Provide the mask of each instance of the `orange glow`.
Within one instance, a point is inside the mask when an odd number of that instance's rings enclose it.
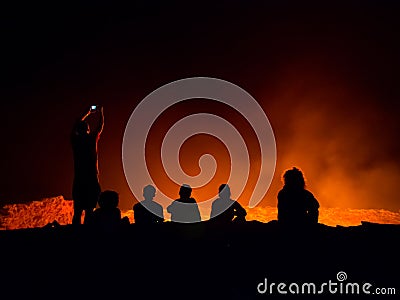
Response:
[[[261,104],[273,127],[277,145],[277,159],[274,177],[267,193],[258,206],[275,208],[277,200],[276,196],[282,185],[281,176],[286,169],[296,166],[303,170],[308,188],[315,196],[322,207],[350,209],[384,209],[395,212],[399,210],[397,198],[397,184],[400,179],[400,169],[391,155],[383,150],[391,146],[391,140],[384,139],[384,134],[377,131],[376,124],[386,120],[380,120],[371,95],[367,95],[354,86],[349,86],[347,81],[326,76],[326,70],[300,61],[283,70],[279,77],[273,91],[266,89],[254,95]],[[205,112],[217,115],[233,124],[245,141],[250,159],[250,174],[243,174],[242,178],[234,178],[230,183],[234,198],[244,205],[248,204],[257,181],[260,168],[260,148],[254,132],[248,122],[237,112],[222,104],[193,99],[176,105],[163,112],[155,122],[149,133],[146,148],[146,158],[149,172],[157,189],[171,199],[178,198],[179,183],[173,182],[164,169],[161,157],[161,146],[166,133],[177,121],[191,114]],[[203,133],[186,139],[178,153],[180,166],[186,174],[193,176],[200,172],[199,159],[203,154],[211,154],[215,159],[217,166],[215,175],[208,184],[193,189],[193,195],[199,203],[217,194],[218,185],[227,181],[231,164],[228,150],[222,142]],[[114,185],[121,193],[121,207],[128,210],[138,200],[123,187]],[[246,185],[241,195],[236,189],[242,179],[246,180]],[[365,99],[363,106],[351,106],[354,100],[359,98]]]
[[[316,197],[322,207],[353,209],[385,209],[398,212],[399,206],[397,188],[400,177],[400,170],[397,160],[395,140],[387,135],[386,130],[382,130],[381,123],[389,127],[393,125],[394,120],[383,118],[381,114],[385,108],[379,105],[382,101],[372,94],[368,94],[363,87],[355,85],[353,81],[347,80],[335,73],[335,67],[326,62],[320,65],[312,64],[305,58],[294,62],[282,69],[277,78],[273,93],[267,88],[260,93],[267,101],[263,107],[270,119],[276,135],[278,156],[275,177],[263,205],[276,206],[276,194],[282,185],[280,178],[285,169],[297,166],[302,169],[307,180],[307,187]]]
[[[11,204],[4,206],[0,225],[2,230],[7,230],[42,227],[56,220],[61,225],[71,224],[73,209],[73,202],[70,200],[66,200],[61,196],[44,199],[40,201],[34,201],[27,204]],[[400,212],[393,212],[381,209],[356,209],[326,208],[322,207],[320,210],[320,223],[330,226],[334,226],[338,225],[345,226],[354,226],[361,225],[361,221],[365,221],[383,224],[400,224]],[[248,213],[247,221],[259,221],[265,223],[276,219],[277,211],[275,207],[257,207],[252,209],[246,208]],[[121,215],[129,218],[131,223],[134,223],[132,210],[123,210]],[[202,219],[206,220],[210,217],[206,212],[202,212]],[[166,217],[170,216],[165,213]]]
[[[172,199],[178,198],[178,192],[180,183],[178,184],[171,180],[165,170],[162,162],[161,153],[161,147],[164,138],[167,132],[175,122],[190,114],[205,112],[217,115],[235,125],[235,127],[240,133],[246,143],[249,157],[251,162],[249,176],[243,175],[243,179],[246,183],[243,192],[237,200],[243,204],[248,202],[257,180],[260,169],[260,147],[255,133],[248,121],[240,114],[231,108],[218,102],[201,99],[203,100],[189,100],[169,108],[162,113],[154,123],[147,138],[146,151],[146,159],[148,170],[156,187],[168,197]],[[193,196],[199,202],[216,197],[219,185],[228,181],[232,165],[229,150],[223,142],[215,137],[207,134],[200,133],[188,138],[183,144],[180,149],[179,158],[179,164],[183,171],[190,176],[196,176],[200,173],[199,162],[200,157],[205,154],[209,154],[214,157],[217,164],[216,173],[206,185],[197,187],[192,182],[185,182],[193,186]],[[232,186],[235,186],[235,182],[242,179],[237,178],[230,182]],[[127,206],[126,203],[121,205]],[[131,203],[128,207],[132,207]]]

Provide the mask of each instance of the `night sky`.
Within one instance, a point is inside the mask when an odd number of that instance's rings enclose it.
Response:
[[[399,137],[400,91],[399,77],[400,63],[400,21],[397,1],[350,1],[148,1],[130,1],[129,5],[118,1],[22,1],[3,4],[0,14],[1,45],[0,49],[1,149],[0,204],[23,202],[61,195],[71,200],[73,165],[69,136],[74,119],[90,104],[104,105],[105,126],[99,145],[100,182],[103,189],[115,189],[121,194],[120,208],[130,209],[135,201],[125,180],[121,159],[122,141],[126,124],[136,105],[147,95],[164,84],[183,78],[201,76],[224,79],[245,89],[259,102],[269,119],[275,133],[277,148],[276,176],[266,197],[260,205],[275,205],[282,171],[297,164],[304,172],[309,186],[324,207],[382,208],[396,211],[400,209],[398,186],[400,179],[400,141]]]

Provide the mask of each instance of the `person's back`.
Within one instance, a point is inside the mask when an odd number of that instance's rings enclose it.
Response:
[[[176,199],[167,207],[167,211],[171,214],[171,221],[175,222],[188,223],[193,223],[201,221],[201,217],[199,209],[196,200],[191,197],[192,188],[188,185],[185,184],[181,186],[179,194],[180,198]]]
[[[73,150],[74,164],[74,170],[76,178],[86,178],[87,176],[92,177],[98,175],[98,167],[97,163],[98,159],[97,152],[97,145],[98,135],[94,133],[90,133],[88,134],[80,134],[72,135],[71,142]]]
[[[155,224],[164,222],[163,208],[160,204],[153,201],[156,192],[155,188],[151,185],[146,185],[143,190],[143,195],[145,199],[137,203],[133,207],[135,224]]]
[[[318,209],[319,205],[317,201],[311,192],[307,190],[292,190],[283,188],[278,194],[278,220],[282,222],[289,223],[298,224],[311,223],[315,223],[316,212]]]
[[[201,221],[200,215],[197,207],[197,203],[194,198],[190,197],[191,198],[179,198],[174,200],[172,204],[168,207],[168,211],[171,215],[171,221],[176,222],[188,223],[197,222]]]
[[[95,209],[91,220],[91,224],[97,229],[103,230],[108,232],[116,230],[121,224],[121,212],[118,207],[119,199],[118,192],[108,190],[101,193],[99,199],[99,208]]]
[[[234,222],[241,222],[245,221],[245,218],[247,214],[246,210],[236,201],[231,199],[231,195],[230,188],[227,184],[222,184],[219,188],[219,198],[213,201],[211,211],[210,218],[213,222],[221,224],[228,224]]]
[[[93,219],[93,223],[102,227],[114,227],[119,225],[121,220],[121,212],[119,208],[108,208],[100,207],[94,210],[92,221]]]
[[[293,169],[286,171],[284,175],[284,186],[278,193],[278,221],[282,224],[297,226],[314,224],[318,223],[318,216],[319,204],[313,194],[305,188],[304,178],[300,170],[294,167]]]

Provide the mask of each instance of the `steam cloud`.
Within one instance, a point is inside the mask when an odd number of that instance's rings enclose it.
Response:
[[[277,175],[281,175],[285,169],[297,166],[302,169],[307,180],[308,187],[317,197],[322,207],[357,208],[383,208],[397,212],[400,208],[397,186],[400,181],[400,168],[396,138],[399,127],[395,119],[390,117],[389,111],[396,108],[386,106],[384,100],[367,93],[365,88],[362,92],[343,79],[324,78],[328,71],[317,72],[309,71],[309,76],[297,79],[295,72],[285,74],[283,79],[284,85],[278,87],[270,105],[266,110],[272,121],[272,125],[275,129],[278,151]],[[278,177],[270,191],[270,196],[274,197],[281,184]],[[268,199],[269,204],[275,200]]]

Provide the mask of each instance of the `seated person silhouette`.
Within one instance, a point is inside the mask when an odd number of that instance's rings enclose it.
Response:
[[[125,216],[122,220],[121,217],[121,212],[118,207],[119,201],[119,194],[115,191],[109,190],[101,192],[98,202],[99,207],[94,210],[93,215],[91,220],[91,224],[97,229],[108,232],[111,232],[117,229],[122,223],[127,221]]]
[[[189,185],[183,184],[180,188],[179,192],[180,198],[176,199],[167,207],[167,211],[171,214],[171,222],[191,223],[200,222],[201,220],[200,212],[197,203],[195,199],[191,197],[192,189]]]
[[[164,222],[163,207],[152,199],[156,196],[156,190],[154,186],[148,185],[143,188],[143,194],[144,200],[137,203],[133,206],[135,224],[153,224],[160,223]]]
[[[278,192],[278,222],[281,224],[297,226],[316,224],[318,223],[319,209],[319,204],[313,194],[305,188],[305,180],[302,171],[295,167],[286,171],[283,176],[284,187]]]
[[[246,221],[245,216],[246,218],[247,213],[245,209],[236,201],[231,199],[231,192],[230,188],[228,184],[221,184],[219,187],[219,198],[213,201],[211,211],[210,218],[213,222],[221,224],[226,224],[234,222],[242,222]]]

